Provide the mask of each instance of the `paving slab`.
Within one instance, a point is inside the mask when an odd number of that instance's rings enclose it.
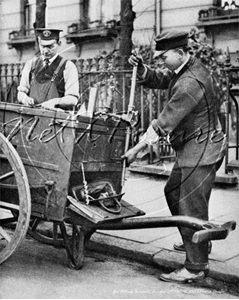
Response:
[[[137,260],[142,259],[142,262],[148,263],[152,263],[161,268],[165,268],[169,270],[182,267],[185,259],[185,254],[174,250],[172,245],[176,242],[180,242],[181,238],[176,227],[168,228],[144,229],[133,230],[101,231],[93,235],[91,243],[95,245],[100,244],[101,251],[109,251],[116,254],[132,258]],[[164,194],[164,188],[167,178],[166,172],[163,176],[153,173],[143,174],[140,172],[131,172],[129,168],[127,175],[127,180],[124,189],[125,194],[124,199],[147,213],[144,217],[167,216],[171,215],[167,206]],[[224,240],[213,241],[212,253],[209,255],[210,271],[210,277],[217,279],[235,283],[239,286],[239,232],[238,227]],[[239,188],[238,184],[228,185],[221,184],[220,182],[215,182],[210,199],[209,211],[210,221],[216,224],[220,225],[228,221],[234,220],[239,224]],[[163,170],[170,171],[170,166],[166,165]],[[114,246],[110,250],[110,245]]]

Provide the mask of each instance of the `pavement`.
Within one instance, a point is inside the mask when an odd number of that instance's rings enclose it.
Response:
[[[179,252],[173,249],[173,243],[182,241],[176,227],[129,230],[116,230],[98,231],[93,234],[87,245],[87,249],[107,253],[153,265],[161,270],[168,272],[182,267],[185,259],[185,253]],[[210,271],[208,277],[232,284],[239,288],[239,186],[236,173],[225,174],[224,163],[217,173],[217,177],[214,184],[210,200],[209,221],[219,225],[228,221],[236,221],[238,226],[235,230],[230,232],[228,236],[225,240],[212,241],[212,251],[209,257]],[[123,199],[146,213],[145,217],[171,216],[164,196],[164,188],[167,178],[170,173],[173,163],[167,163],[150,165],[138,163],[133,163],[126,173],[126,182],[123,188],[124,195]]]
[[[181,242],[181,237],[176,227],[164,227],[160,228],[121,230],[98,230],[93,234],[86,247],[86,250],[99,252],[116,256],[140,262],[144,264],[152,265],[164,272],[168,273],[176,269],[183,267],[185,257],[185,253],[179,252],[173,249],[174,242]],[[230,232],[226,239],[222,240],[212,241],[212,251],[209,257],[209,265],[210,269],[208,278],[213,280],[213,282],[206,283],[206,286],[221,288],[220,284],[233,285],[234,289],[239,295],[239,173],[236,168],[235,173],[225,174],[224,163],[218,171],[211,195],[209,209],[209,222],[220,225],[229,221],[236,221],[237,225],[236,229]],[[134,163],[126,172],[126,181],[122,191],[124,194],[123,199],[132,205],[145,212],[145,215],[136,218],[147,217],[160,217],[171,216],[164,195],[164,187],[173,165],[173,163],[167,162],[150,165],[138,163]],[[48,237],[47,228],[46,226],[44,235]]]

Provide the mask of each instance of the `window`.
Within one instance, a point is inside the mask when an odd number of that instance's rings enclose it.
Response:
[[[68,28],[68,34],[70,34],[66,36],[67,44],[72,42],[78,45],[87,42],[96,42],[94,41],[113,39],[119,36],[118,35],[117,20],[114,19],[114,11],[120,12],[120,2],[111,0],[81,0],[81,6],[80,13],[79,24],[75,23],[71,24]]]
[[[21,31],[22,35],[27,36],[34,34],[34,28],[33,24],[35,20],[36,8],[36,1],[34,0],[22,0],[22,12],[21,27]]]
[[[106,25],[106,24],[114,19],[114,14],[113,9],[114,5],[112,5],[112,0],[90,0],[89,2],[88,15],[88,24],[90,28],[98,27],[99,26]]]
[[[19,30],[15,30],[9,33],[9,41],[7,42],[9,50],[10,49],[15,48],[19,50],[20,56],[21,58],[23,45],[34,46],[35,42],[34,27],[36,8],[36,0],[20,0],[21,7],[20,8],[20,26]]]

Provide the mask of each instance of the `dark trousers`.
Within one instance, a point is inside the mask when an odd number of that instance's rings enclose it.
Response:
[[[182,215],[194,217],[204,220],[208,220],[208,208],[209,200],[214,180],[215,180],[216,173],[222,162],[222,160],[214,164],[202,166],[198,166],[194,168],[184,167],[179,167],[176,161],[175,164],[165,187],[165,194],[168,205],[172,215]],[[189,270],[206,270],[209,268],[208,263],[208,242],[203,242],[196,244],[191,241],[195,230],[184,227],[178,228],[182,237],[183,242],[185,246],[186,254],[185,267]]]

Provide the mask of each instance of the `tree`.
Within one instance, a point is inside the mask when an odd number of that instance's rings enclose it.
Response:
[[[120,24],[120,29],[119,40],[120,38],[119,54],[122,59],[122,61],[121,66],[124,67],[128,64],[127,59],[130,55],[132,50],[132,33],[134,29],[133,27],[133,23],[136,15],[135,13],[132,9],[132,0],[121,0],[121,8],[120,17],[121,15]]]

